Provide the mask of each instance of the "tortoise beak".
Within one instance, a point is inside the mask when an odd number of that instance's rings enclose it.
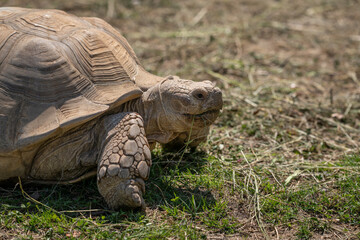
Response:
[[[222,92],[219,88],[214,86],[210,81],[204,81],[200,86],[194,89],[191,93],[192,97],[197,100],[198,104],[199,104],[199,108],[198,112],[191,114],[186,114],[189,118],[193,118],[196,121],[203,122],[208,125],[214,122],[218,116],[223,106]]]
[[[200,86],[194,89],[191,93],[192,97],[196,99],[202,106],[203,111],[201,112],[205,112],[215,110],[221,110],[223,106],[222,91],[217,87],[215,87],[213,83],[207,80],[202,82],[203,84]]]

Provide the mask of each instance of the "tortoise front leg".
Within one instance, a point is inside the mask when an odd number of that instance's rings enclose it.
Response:
[[[120,207],[127,207],[136,208],[138,207],[145,208],[145,203],[143,197],[145,190],[145,185],[144,180],[148,180],[151,163],[151,154],[147,140],[145,136],[143,121],[140,115],[136,113],[120,113],[106,118],[104,122],[105,129],[107,133],[103,150],[100,158],[98,162],[98,171],[97,178],[99,191],[106,201],[110,208],[117,209]]]

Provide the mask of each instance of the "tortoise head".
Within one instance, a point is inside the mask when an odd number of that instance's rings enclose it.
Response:
[[[180,79],[179,77],[170,76],[148,90],[144,95],[144,97],[147,101],[151,101],[153,106],[152,109],[157,112],[156,115],[157,121],[160,129],[164,131],[169,131],[173,133],[187,133],[193,130],[199,132],[198,129],[207,128],[215,121],[218,116],[223,104],[222,97],[222,93],[220,89],[214,86],[214,85],[211,81],[196,82],[189,80]],[[172,135],[169,140],[176,138]]]

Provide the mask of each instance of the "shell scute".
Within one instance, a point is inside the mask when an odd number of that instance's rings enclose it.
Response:
[[[78,61],[82,63],[82,66],[88,76],[93,82],[102,84],[120,81],[131,81],[136,76],[138,68],[136,61],[132,58],[121,44],[113,38],[105,33],[96,29],[87,30],[85,29],[73,33],[68,39],[64,40],[74,53]]]
[[[83,19],[65,13],[57,10],[30,10],[18,8],[0,8],[0,134],[0,152],[9,152],[32,144],[36,144],[60,132],[64,129],[75,127],[100,115],[113,107],[140,96],[142,92],[133,80],[137,74],[138,68],[138,63],[132,49],[113,35]]]
[[[91,26],[79,18],[75,17],[64,12],[59,10],[29,10],[24,12],[21,12],[17,15],[11,20],[5,20],[6,23],[11,25],[14,29],[46,38],[54,39],[58,39],[66,37],[70,33],[81,27],[85,28]]]

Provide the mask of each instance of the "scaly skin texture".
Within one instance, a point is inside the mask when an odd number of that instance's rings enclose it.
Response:
[[[213,86],[209,81],[195,82],[188,80],[183,80],[176,77],[168,77],[145,92],[141,98],[130,101],[120,106],[101,118],[84,125],[78,129],[47,142],[38,152],[30,173],[31,179],[54,180],[71,180],[84,174],[87,170],[97,166],[97,178],[99,191],[106,201],[110,208],[117,209],[121,207],[144,208],[145,204],[143,197],[145,190],[145,185],[144,181],[148,179],[151,165],[151,154],[149,145],[158,142],[168,148],[179,150],[187,142],[189,147],[195,148],[198,144],[206,139],[209,131],[209,127],[215,120],[222,106],[221,90]]]
[[[58,10],[48,10],[13,8],[0,8],[0,63],[1,67],[0,86],[0,181],[18,177],[28,180],[46,183],[71,183],[90,175],[97,168],[99,190],[111,208],[127,207],[144,207],[143,194],[145,190],[144,180],[148,179],[151,160],[149,145],[157,143],[181,146],[187,141],[191,141],[189,146],[195,147],[206,138],[210,126],[215,120],[222,106],[222,98],[220,89],[215,87],[210,81],[196,82],[172,76],[164,78],[150,74],[142,67],[133,50],[124,37],[103,20],[92,18],[79,18]]]
[[[209,126],[216,120],[223,103],[221,90],[213,85],[210,81],[196,82],[189,80],[184,80],[174,76],[170,76],[146,91],[138,101],[137,106],[138,111],[144,119],[147,137],[150,144],[157,142],[164,144],[170,143],[174,140],[178,145],[183,144],[188,140],[192,140],[191,147],[196,147],[200,142],[205,140],[208,134]]]
[[[151,163],[151,154],[147,140],[145,136],[143,121],[140,115],[136,113],[119,113],[121,114],[111,115],[104,120],[106,129],[109,131],[106,137],[105,145],[98,164],[98,172],[97,176],[99,192],[103,195],[110,208],[116,209],[123,206],[135,208],[140,207],[145,208],[145,203],[142,196],[145,192],[145,185],[144,180],[148,180]]]
[[[179,136],[170,142],[163,144],[162,145],[163,150],[167,151],[168,152],[178,152],[182,150],[186,146],[190,147],[191,150],[194,151],[198,145],[206,140],[208,133],[209,135],[209,130],[210,126],[199,129],[194,129],[188,132],[179,134]]]
[[[209,126],[216,118],[222,106],[221,90],[213,86],[209,81],[195,82],[174,77],[168,77],[145,92],[141,98],[125,105],[123,111],[134,111],[138,113],[122,113],[109,116],[105,120],[105,129],[108,133],[105,140],[106,143],[98,165],[98,188],[110,207],[116,209],[123,206],[135,208],[140,207],[144,208],[145,204],[143,197],[145,190],[144,180],[148,179],[151,162],[151,155],[147,139],[152,142],[180,146],[190,139],[189,147],[196,147],[201,141],[205,140],[209,130]]]

